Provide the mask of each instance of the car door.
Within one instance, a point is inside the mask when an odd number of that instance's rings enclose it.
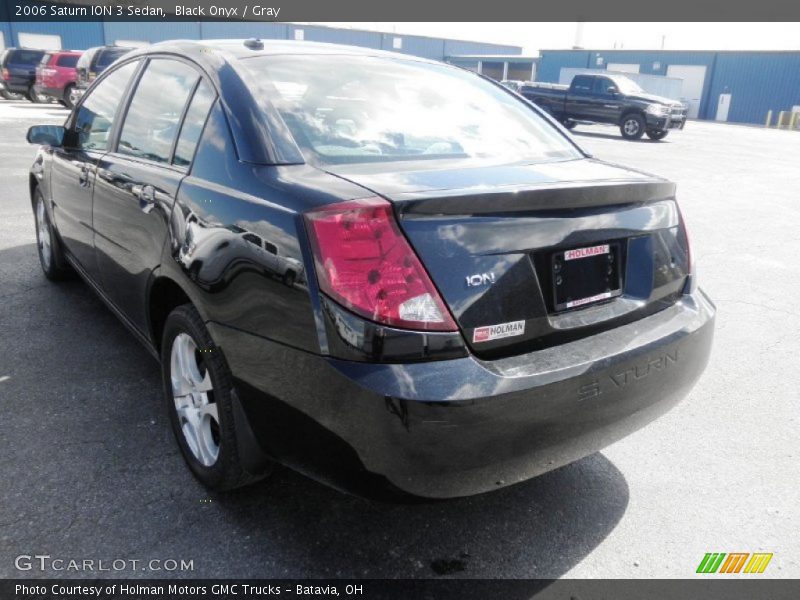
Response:
[[[206,117],[216,97],[214,89],[194,66],[176,59],[154,58],[144,68],[132,94],[112,151],[102,157],[98,164],[94,207],[95,243],[102,284],[106,294],[139,331],[147,332],[146,291],[152,272],[158,265],[166,238],[170,214],[178,188],[188,169]]]
[[[63,147],[53,149],[50,187],[52,199],[54,223],[63,243],[85,272],[93,279],[97,279],[97,265],[94,252],[92,206],[97,163],[108,149],[108,144],[121,102],[137,68],[139,62],[132,62],[124,65],[110,73],[89,93],[82,100],[67,121]]]
[[[618,123],[621,117],[621,108],[622,104],[617,93],[608,91],[611,88],[616,89],[615,83],[608,77],[599,76],[594,79],[592,95],[590,112],[591,110],[592,120],[602,123]]]
[[[573,80],[567,93],[565,114],[570,118],[581,120],[591,120],[591,96],[594,77],[589,75],[576,75]]]

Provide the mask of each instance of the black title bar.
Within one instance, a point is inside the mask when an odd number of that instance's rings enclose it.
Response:
[[[0,21],[308,21],[487,22],[520,21],[693,21],[800,21],[800,3],[783,0],[761,0],[757,2],[742,0],[728,0],[721,11],[720,3],[691,0],[671,0],[667,3],[649,2],[642,0],[574,0],[567,2],[552,0],[492,0],[488,2],[469,2],[417,0],[404,0],[400,2],[378,2],[372,0],[53,0],[1,0]]]

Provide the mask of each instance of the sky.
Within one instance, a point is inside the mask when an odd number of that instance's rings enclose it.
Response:
[[[583,24],[582,47],[593,49],[658,49],[662,47],[672,50],[800,50],[800,23],[637,23],[591,22]],[[317,23],[333,26],[489,42],[522,46],[524,54],[536,55],[540,49],[570,49],[575,43],[577,24],[573,22],[538,23],[462,23],[347,22],[343,23]]]

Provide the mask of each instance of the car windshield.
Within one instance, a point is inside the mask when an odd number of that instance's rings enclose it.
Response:
[[[472,73],[449,66],[403,59],[330,55],[256,56],[244,61],[265,98],[269,99],[280,113],[300,148],[319,163],[349,163],[431,159],[476,159],[497,162],[530,162],[576,158],[582,156],[574,146],[519,98]]]
[[[645,92],[636,82],[626,77],[616,76],[611,79],[615,84],[620,92],[624,94],[640,94]]]

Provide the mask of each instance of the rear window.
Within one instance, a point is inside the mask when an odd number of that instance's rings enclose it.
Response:
[[[110,49],[106,50],[102,50],[99,55],[96,62],[96,68],[100,70],[108,66],[118,58],[130,51],[127,49]]]
[[[78,55],[62,55],[58,57],[56,64],[58,67],[75,68],[77,64],[79,57]]]
[[[26,50],[13,50],[9,52],[8,62],[14,64],[35,64],[41,61],[44,55],[44,51]]]
[[[390,58],[343,56],[301,56],[262,56],[242,60],[262,87],[259,95],[272,101],[303,152],[320,163],[390,162],[399,160],[476,159],[497,162],[541,161],[581,157],[574,146],[516,96],[470,72],[440,64]]]

